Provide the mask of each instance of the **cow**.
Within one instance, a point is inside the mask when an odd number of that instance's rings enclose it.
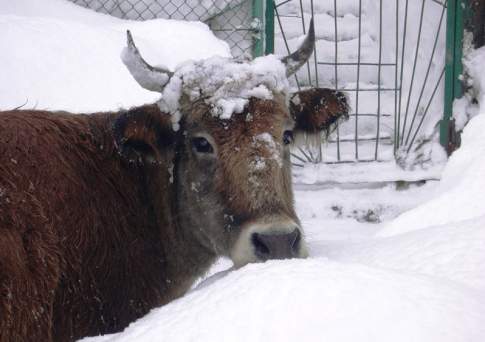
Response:
[[[0,341],[74,341],[81,337],[118,332],[150,310],[183,295],[198,278],[204,275],[216,258],[227,255],[236,267],[272,259],[303,258],[308,254],[300,222],[294,209],[291,179],[290,147],[295,134],[313,134],[327,129],[347,114],[346,103],[338,92],[326,92],[327,102],[335,104],[332,111],[318,110],[301,117],[296,103],[289,111],[290,98],[286,88],[280,86],[277,75],[252,73],[249,62],[228,62],[229,78],[232,68],[248,71],[238,85],[240,90],[230,93],[236,85],[223,82],[224,92],[218,93],[220,88],[196,87],[205,74],[209,77],[219,69],[207,70],[209,62],[183,64],[185,71],[192,69],[196,73],[171,72],[162,67],[151,66],[142,57],[128,31],[128,44],[123,53],[123,60],[133,76],[144,88],[162,93],[161,102],[108,113],[76,114],[35,110],[14,110],[0,113]],[[285,80],[307,61],[314,47],[313,25],[298,51],[282,59],[269,59],[273,67],[283,70]],[[174,89],[184,90],[188,83],[194,88],[174,94]],[[255,81],[254,89],[246,89],[247,83]]]

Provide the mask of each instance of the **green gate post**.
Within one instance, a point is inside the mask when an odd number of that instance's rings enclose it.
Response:
[[[270,54],[274,53],[274,0],[252,0],[252,13],[253,21],[252,25],[253,39],[253,45],[252,52],[253,58],[266,54]]]
[[[447,20],[446,43],[445,80],[445,88],[444,111],[443,119],[440,122],[440,143],[447,151],[449,155],[456,146],[452,139],[454,128],[454,122],[452,118],[453,110],[453,101],[458,98],[462,97],[463,93],[463,87],[460,79],[463,71],[462,57],[463,49],[464,24],[466,9],[468,6],[467,0],[449,0],[447,3]]]
[[[265,19],[264,6],[264,0],[252,0],[252,14],[253,20],[251,24],[252,33],[253,37],[252,41],[252,54],[253,58],[264,55],[264,47],[265,38],[264,25]]]
[[[275,16],[274,7],[274,0],[266,0],[265,21],[265,43],[266,41],[265,48],[265,54],[274,54],[274,37],[275,33],[274,28],[274,14]]]

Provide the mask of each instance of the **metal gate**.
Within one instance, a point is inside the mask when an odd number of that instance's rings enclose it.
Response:
[[[349,121],[340,125],[324,144],[295,152],[295,157],[300,161],[339,163],[343,162],[398,161],[402,163],[426,163],[430,157],[429,144],[438,140],[439,128],[438,124],[441,119],[441,137],[443,145],[447,145],[453,98],[460,96],[458,92],[452,93],[447,89],[447,101],[443,101],[445,94],[445,51],[447,51],[447,83],[455,83],[455,88],[459,86],[461,38],[457,36],[447,38],[447,32],[459,32],[459,27],[446,28],[448,12],[448,24],[456,23],[455,19],[461,15],[456,8],[461,6],[461,1],[450,0],[451,10],[447,10],[448,2],[435,0],[358,0],[342,1],[282,0],[274,3],[277,28],[275,39],[276,53],[283,54],[293,49],[298,43],[310,18],[314,17],[317,40],[314,58],[295,78],[295,87],[315,86],[332,88],[348,93],[352,109]],[[450,38],[456,42],[455,55],[450,57]],[[445,46],[448,38],[448,52]]]

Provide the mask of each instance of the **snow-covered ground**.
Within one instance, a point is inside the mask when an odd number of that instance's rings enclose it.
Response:
[[[463,137],[463,147],[451,157],[444,170],[395,172],[397,166],[371,164],[310,166],[295,172],[296,207],[305,229],[311,256],[305,260],[274,261],[250,265],[238,270],[228,270],[232,263],[223,259],[185,296],[163,307],[155,309],[145,317],[130,325],[124,332],[108,336],[88,338],[83,341],[333,341],[420,341],[481,342],[485,339],[485,179],[485,106],[466,126]],[[164,64],[171,68],[188,58],[198,59],[214,55],[228,56],[228,46],[216,39],[203,24],[159,20],[140,23],[116,19],[79,8],[63,0],[17,0],[0,2],[0,43],[3,48],[1,55],[0,109],[9,109],[27,103],[24,108],[68,109],[75,112],[114,109],[158,100],[158,95],[141,89],[129,75],[119,57],[125,42],[125,29],[131,29],[142,52],[152,64]],[[485,103],[485,79],[479,73],[485,54],[483,49],[473,53],[467,63],[481,103]],[[418,180],[424,178],[435,179],[424,184]]]
[[[0,109],[11,109],[25,104],[24,108],[31,108],[82,112],[112,110],[156,101],[160,95],[142,89],[129,73],[120,58],[121,51],[126,44],[126,29],[131,31],[138,47],[148,62],[154,65],[162,64],[171,69],[185,60],[205,58],[215,55],[230,57],[229,46],[215,37],[205,24],[194,22],[186,22],[171,20],[155,20],[143,22],[122,20],[85,9],[64,0],[35,1],[31,0],[16,0],[0,2],[0,26],[2,30],[0,37],[0,44],[3,48],[0,57],[1,74],[0,91]]]

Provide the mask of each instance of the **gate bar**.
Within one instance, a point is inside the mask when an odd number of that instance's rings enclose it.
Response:
[[[406,146],[409,141],[410,136],[411,136],[415,121],[416,120],[419,108],[427,83],[430,73],[434,58],[434,57],[439,39],[445,12],[446,12],[446,0],[445,0],[440,17],[440,21],[439,22],[431,55],[428,65],[423,83],[421,88],[419,97],[417,101],[412,119],[408,132],[405,143]]]

